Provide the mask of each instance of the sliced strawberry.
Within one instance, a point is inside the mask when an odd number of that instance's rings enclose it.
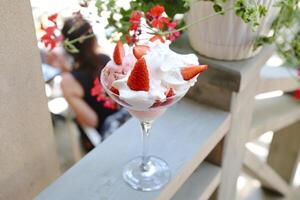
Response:
[[[157,106],[162,106],[170,104],[173,100],[173,99],[166,99],[165,101],[161,102],[160,100],[156,100],[151,107],[152,108],[159,107]],[[165,93],[166,97],[167,98],[174,96],[175,94],[172,88],[168,89]]]
[[[125,55],[125,51],[123,45],[121,41],[118,41],[115,47],[113,55],[114,62],[118,65],[121,65],[122,63],[123,58]]]
[[[187,81],[193,78],[198,75],[198,74],[203,72],[207,70],[208,68],[208,66],[206,65],[201,65],[197,66],[189,66],[182,69],[181,72],[183,79]]]
[[[116,88],[112,86],[110,89],[110,91],[114,93],[115,94],[119,95],[119,90]]]
[[[175,94],[172,88],[171,88],[165,92],[165,94],[167,98],[175,95]]]
[[[128,87],[132,90],[137,91],[149,91],[150,87],[149,80],[149,75],[145,59],[143,58],[141,58],[137,60],[133,69],[132,70],[127,82]]]
[[[145,45],[136,45],[133,49],[133,53],[136,58],[139,59],[146,54],[149,49],[149,47]]]
[[[175,94],[172,88],[171,88],[165,92],[166,98],[167,98],[166,101],[165,100],[162,104],[161,102],[161,106],[164,106],[170,104],[173,100],[174,99],[169,97],[173,97]]]
[[[155,35],[148,40],[152,42],[153,42],[159,39],[163,44],[165,42],[161,35]]]
[[[152,108],[153,108],[161,106],[162,102],[158,100],[156,100],[151,107]]]

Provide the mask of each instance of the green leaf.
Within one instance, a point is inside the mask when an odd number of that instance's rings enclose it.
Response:
[[[79,51],[73,44],[69,43],[66,44],[69,50],[69,52],[74,53],[79,53]]]
[[[259,5],[258,10],[259,8],[259,13],[260,17],[266,16],[267,12],[267,11],[266,7],[265,7],[261,5]]]
[[[214,11],[217,12],[221,12],[223,10],[222,6],[218,4],[214,4],[213,7]]]

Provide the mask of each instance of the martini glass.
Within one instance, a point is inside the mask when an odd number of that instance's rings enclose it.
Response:
[[[104,74],[105,67],[101,74],[101,82],[102,86],[108,95],[116,102],[127,109],[130,114],[134,117],[139,120],[141,128],[142,136],[142,152],[141,156],[134,158],[125,165],[123,172],[123,177],[126,183],[130,185],[133,189],[144,191],[150,191],[157,190],[161,188],[170,181],[171,174],[168,165],[164,160],[160,158],[155,156],[149,155],[149,140],[150,132],[153,122],[166,111],[167,107],[171,106],[182,98],[186,94],[187,90],[179,94],[175,94],[174,96],[166,98],[163,102],[159,102],[155,103],[150,107],[146,109],[141,109],[134,105],[131,105],[126,102],[118,95],[110,91],[105,80]]]

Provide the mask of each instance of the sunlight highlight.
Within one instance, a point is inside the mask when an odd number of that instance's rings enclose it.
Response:
[[[51,113],[56,114],[60,114],[67,110],[68,108],[68,104],[66,100],[62,97],[58,97],[58,98],[53,99],[48,102],[48,107]]]
[[[258,139],[259,141],[265,143],[266,144],[270,144],[273,138],[274,131],[273,133],[273,131],[269,131],[261,135]]]
[[[255,96],[255,99],[258,100],[266,99],[270,98],[279,97],[283,95],[285,93],[281,90],[277,90],[275,91],[264,93],[259,94]]]
[[[276,55],[270,56],[272,57],[268,60],[266,64],[270,67],[277,67],[282,65],[283,63],[283,59],[279,57],[279,56],[275,54]]]
[[[239,190],[243,189],[246,185],[246,184],[247,181],[245,177],[241,175],[241,176],[238,177],[237,184],[237,189]]]
[[[253,153],[259,156],[260,157],[261,157],[265,158],[268,154],[268,150],[265,148],[254,143],[250,142],[246,144],[247,149]]]
[[[293,184],[295,186],[300,186],[300,162],[298,162],[298,163],[294,177]]]
[[[47,97],[50,97],[52,94],[52,90],[50,86],[48,85],[50,84],[45,84],[45,92]]]

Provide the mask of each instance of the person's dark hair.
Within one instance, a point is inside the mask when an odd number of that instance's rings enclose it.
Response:
[[[85,67],[89,68],[93,70],[97,68],[99,64],[99,60],[97,54],[95,50],[96,40],[95,36],[93,36],[93,37],[85,39],[84,41],[74,43],[74,45],[79,51],[78,53],[74,53],[68,52],[74,59],[75,62],[78,63],[79,67]],[[82,18],[76,17],[65,20],[62,30],[62,33],[65,39],[67,39],[72,40],[80,37],[80,36],[93,34],[93,31],[91,26],[87,21]]]

